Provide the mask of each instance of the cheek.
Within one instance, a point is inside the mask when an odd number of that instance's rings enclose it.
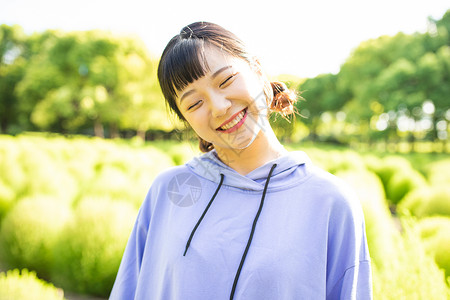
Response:
[[[262,98],[265,98],[264,89],[264,82],[260,77],[253,73],[249,73],[251,74],[247,74],[245,82],[244,82],[249,93],[251,97],[257,101],[258,101]]]
[[[202,136],[204,132],[206,132],[209,127],[207,123],[208,119],[207,119],[206,115],[202,114],[201,110],[188,114],[186,117],[186,120],[190,127],[200,136]]]
[[[263,87],[260,83],[255,80],[250,80],[246,79],[248,80],[240,80],[242,81],[236,83],[235,87],[235,91],[240,97],[249,99],[249,101],[259,101],[262,95],[263,97],[264,95],[264,91]]]
[[[247,90],[248,95],[251,99],[252,105],[258,108],[258,110],[264,109],[268,107],[266,97],[266,95],[264,91],[264,85],[259,83],[260,82],[249,82],[247,85],[246,92]]]
[[[191,128],[196,129],[199,125],[198,126],[199,120],[191,115],[186,117],[186,120],[190,127],[193,127]]]

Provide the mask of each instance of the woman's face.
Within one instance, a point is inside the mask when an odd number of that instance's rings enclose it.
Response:
[[[214,47],[206,47],[205,52],[205,58],[209,69],[205,76],[188,85],[185,89],[178,91],[177,104],[185,119],[201,138],[213,144],[216,149],[221,148],[243,149],[251,144],[261,130],[268,126],[267,115],[267,105],[264,90],[264,81],[260,71],[250,67],[249,63],[240,58],[234,57],[221,51]]]

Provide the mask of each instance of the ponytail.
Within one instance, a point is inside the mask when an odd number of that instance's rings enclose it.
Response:
[[[288,89],[286,85],[282,82],[270,82],[273,93],[272,101],[268,104],[271,111],[280,113],[285,119],[289,115],[293,114],[297,111],[294,105],[297,101],[298,97],[294,91]]]

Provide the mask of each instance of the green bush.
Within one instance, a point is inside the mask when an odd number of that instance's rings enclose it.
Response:
[[[384,266],[380,268],[377,264],[372,264],[373,270],[373,277],[374,299],[387,300],[410,299],[450,299],[450,290],[445,279],[444,273],[436,264],[431,256],[426,253],[424,246],[419,237],[411,230],[407,228],[405,232],[397,242],[397,251],[392,255],[385,257]]]
[[[5,217],[0,230],[0,256],[3,262],[10,268],[26,268],[35,270],[42,278],[49,278],[52,260],[52,249],[56,242],[63,227],[70,217],[70,209],[65,205],[56,199],[44,197],[22,199]]]
[[[395,226],[389,210],[384,196],[384,192],[382,184],[379,178],[372,172],[365,170],[357,171],[342,171],[335,174],[345,181],[356,193],[361,203],[364,213],[366,225],[366,231],[370,254],[373,261],[381,267],[385,262],[385,258],[395,254],[395,240],[398,236],[398,231]]]
[[[142,144],[138,146],[120,140],[116,141],[82,137],[65,138],[58,136],[49,136],[24,134],[14,138],[0,135],[0,182],[4,183],[0,188],[0,214],[13,204],[17,198],[40,195],[51,195],[62,201],[75,204],[81,198],[87,195],[97,196],[128,201],[139,207],[153,179],[163,170],[174,165],[173,159],[166,153],[152,146]],[[180,155],[184,155],[184,151],[179,149]],[[11,193],[15,199],[11,201]]]
[[[130,186],[124,187],[129,192],[130,198],[126,201],[133,204],[135,208],[139,208],[147,193],[155,177],[164,170],[174,165],[169,155],[151,147],[148,147],[134,154],[132,159],[130,159],[129,166],[127,173],[133,187],[130,190]]]
[[[12,207],[15,201],[16,196],[13,190],[5,184],[1,178],[0,179],[0,225],[2,220],[6,214]]]
[[[13,191],[17,198],[39,195],[52,195],[60,199],[60,201],[71,201],[77,191],[77,187],[72,177],[68,173],[62,157],[64,149],[52,149],[53,144],[52,140],[46,140],[43,138],[32,137],[34,138],[20,136],[12,140],[0,135],[0,149],[3,159],[0,159],[0,179]],[[53,152],[59,150],[61,151],[56,154]],[[60,145],[53,148],[60,148]]]
[[[392,175],[387,185],[386,190],[386,194],[388,199],[390,203],[395,205],[399,203],[405,196],[407,194],[412,191],[421,187],[426,186],[427,183],[425,178],[417,171],[411,168],[409,169],[401,169]]]
[[[197,144],[195,146],[190,143],[185,142],[181,142],[171,146],[166,153],[170,156],[175,165],[181,165],[185,163],[191,159],[195,156],[200,153],[200,150],[198,149]]]
[[[398,204],[398,212],[404,215],[411,215],[420,218],[437,215],[441,215],[450,217],[450,186],[433,186],[429,187],[427,186],[414,190],[407,194],[405,198]]]
[[[13,270],[10,270],[5,273],[0,273],[0,300],[25,300],[23,299],[32,300],[60,300],[64,299],[64,295],[63,290],[56,288],[50,283],[48,283],[38,278],[34,272],[30,272],[26,269],[24,269],[20,272],[17,268]]]
[[[434,216],[436,217],[432,217],[421,219],[415,227],[413,228],[417,231],[425,245],[426,250],[434,257],[437,264],[440,268],[444,269],[447,277],[450,277],[450,217]]]
[[[21,150],[20,146],[12,138],[8,138],[4,136],[0,136],[0,178],[6,186],[12,190],[17,194],[23,190],[27,180],[26,175],[22,168],[22,164],[19,158]]]
[[[86,189],[84,193],[85,197],[87,195],[95,197],[107,196],[112,199],[135,202],[136,200],[132,194],[135,189],[135,185],[128,174],[116,167],[109,165],[104,165],[97,173],[91,181],[90,185]],[[141,200],[145,194],[141,194],[139,200]]]
[[[318,149],[312,149],[306,151],[308,155],[314,163],[329,172],[334,174],[339,171],[352,170],[360,170],[365,169],[364,161],[361,156],[357,153],[351,150],[341,151],[335,150],[325,151]]]
[[[378,177],[378,175],[376,172],[380,167],[381,169],[383,159],[373,154],[367,154],[363,156],[363,160],[366,167],[366,169],[370,170],[372,172],[376,173]],[[381,177],[379,175],[380,179],[381,181]]]
[[[54,249],[55,253],[55,261],[52,276],[52,281],[68,290],[105,297],[109,295],[122,257],[124,248],[132,228],[137,212],[132,204],[119,201],[112,202],[99,199],[86,198],[81,201],[75,210],[74,217],[68,224]]]
[[[362,158],[359,154],[355,152],[350,150],[344,151],[331,151],[330,156],[331,161],[329,162],[329,166],[328,168],[331,173],[335,173],[339,171],[352,170],[364,170],[365,168],[364,160]]]
[[[65,164],[57,159],[51,157],[50,153],[45,149],[41,149],[38,142],[29,142],[22,147],[19,160],[27,179],[24,188],[22,196],[51,195],[59,199],[59,201],[72,202],[78,191],[78,187],[75,181],[67,171]],[[44,139],[41,143],[45,144]]]
[[[152,181],[162,170],[174,165],[171,157],[164,152],[150,145],[131,143],[120,140],[116,141],[82,137],[66,138],[59,136],[29,135],[25,134],[16,137],[0,136],[0,219],[1,223],[0,240],[0,265],[10,268],[17,267],[34,269],[40,277],[51,278],[75,291],[107,296],[116,274],[118,266],[138,208],[143,200]],[[77,216],[69,217],[72,213],[70,206],[77,207]],[[47,203],[50,197],[54,204],[50,209]],[[64,229],[64,235],[58,235]]]
[[[450,159],[445,159],[447,160],[441,160],[437,162],[431,163],[427,169],[426,173],[429,180],[430,184],[437,186],[448,185],[450,185]]]
[[[110,152],[105,152],[101,158],[99,157],[93,167],[95,171],[92,178],[87,182],[83,183],[84,189],[84,196],[89,195],[95,197],[107,197],[111,199],[125,201],[132,203],[137,208],[140,206],[155,176],[165,169],[173,165],[171,158],[163,152],[151,147],[145,147],[139,150],[128,149],[122,146],[118,147],[112,148]]]
[[[382,182],[386,192],[388,189],[388,184],[390,181],[392,176],[396,173],[401,170],[411,170],[412,167],[408,160],[399,156],[388,156],[378,160],[373,158],[365,160],[367,167],[372,171],[378,175]]]

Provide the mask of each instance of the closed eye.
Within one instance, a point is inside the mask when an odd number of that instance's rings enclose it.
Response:
[[[201,103],[202,100],[200,100],[195,103],[191,105],[187,108],[188,111],[195,107],[196,106]]]
[[[225,86],[232,78],[233,80],[233,77],[237,74],[233,74],[231,75],[224,80],[219,86],[220,88]]]

